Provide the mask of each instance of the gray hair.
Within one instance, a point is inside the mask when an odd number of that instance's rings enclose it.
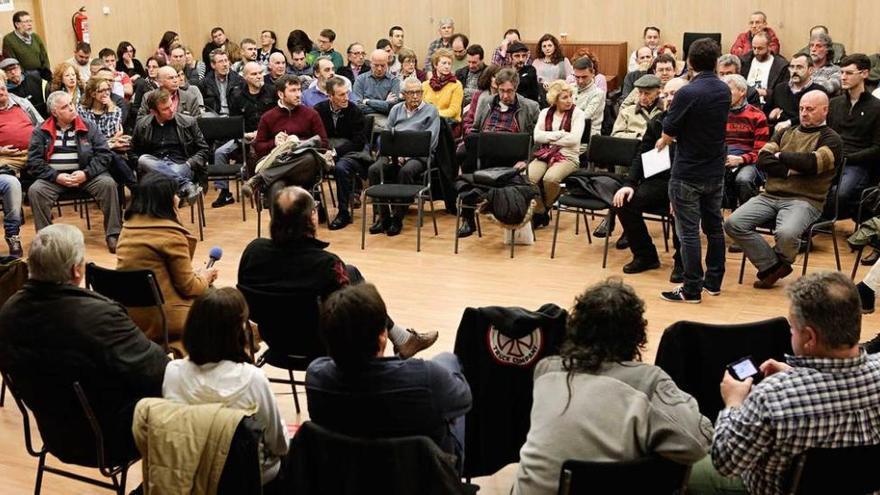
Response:
[[[717,60],[717,64],[722,66],[726,66],[735,65],[737,72],[740,72],[742,67],[742,63],[739,57],[735,55],[727,53],[720,56]]]
[[[824,33],[819,33],[811,35],[810,40],[811,44],[814,41],[819,41],[823,43],[828,49],[832,49],[832,39],[828,34]]]
[[[325,85],[325,89],[328,95],[332,95],[335,93],[335,89],[340,86],[345,86],[345,81],[339,76],[333,76],[326,81]]]
[[[442,27],[447,25],[454,26],[454,22],[453,18],[449,17],[444,17],[439,20],[439,27]]]
[[[499,70],[495,76],[495,83],[499,86],[504,83],[509,82],[513,84],[514,88],[518,88],[519,82],[519,77],[516,71],[510,68],[506,68]]]
[[[39,231],[31,242],[28,258],[29,278],[33,280],[56,283],[67,283],[71,281],[71,267],[83,265],[85,252],[84,238],[82,232],[75,226],[64,224],[54,224],[46,227]]]
[[[824,344],[833,349],[848,348],[858,344],[861,328],[861,304],[859,295],[855,286],[850,279],[838,271],[813,273],[802,277],[790,284],[785,291],[791,303],[791,315],[798,327],[809,326],[815,330]]]
[[[70,95],[65,91],[60,90],[51,93],[46,100],[47,109],[49,112],[51,114],[59,104],[59,100],[63,97],[66,97],[70,101]]]
[[[418,78],[413,75],[409,75],[403,82],[401,86],[401,91],[402,91],[407,87],[411,85],[422,87],[422,83]]]
[[[745,78],[738,74],[730,74],[722,77],[723,81],[729,84],[733,84],[738,89],[743,92],[747,92],[748,88],[748,84]]]
[[[319,70],[319,66],[320,62],[325,60],[330,62],[332,65],[333,63],[332,59],[328,56],[323,55],[318,57],[314,60],[312,67],[315,72],[315,76],[317,77],[317,73]],[[335,65],[334,63],[334,67],[335,69]]]

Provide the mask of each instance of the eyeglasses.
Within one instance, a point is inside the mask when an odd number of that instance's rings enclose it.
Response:
[[[108,93],[112,90],[109,88],[104,88],[96,90],[96,93],[100,94],[104,93]]]
[[[365,55],[365,51],[356,51],[354,52],[349,52],[350,55]]]
[[[852,76],[860,73],[864,71],[860,70],[842,70],[839,72],[843,75],[845,75]]]
[[[416,96],[421,95],[423,94],[423,90],[419,89],[420,90],[411,90],[403,91],[403,94],[407,96]]]

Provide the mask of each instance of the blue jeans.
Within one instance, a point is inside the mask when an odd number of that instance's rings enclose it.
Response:
[[[338,212],[348,214],[350,198],[353,192],[353,178],[356,176],[366,180],[367,176],[367,168],[358,161],[350,158],[341,158],[336,163],[334,174],[337,186],[337,190]]]
[[[156,172],[174,178],[178,183],[179,190],[192,183],[193,173],[191,168],[187,163],[178,164],[166,159],[161,159],[149,154],[139,156],[138,165],[144,174]]]
[[[834,217],[834,202],[838,189],[840,190],[838,218],[848,218],[857,214],[858,203],[863,189],[869,186],[870,180],[870,172],[866,167],[853,165],[846,168],[839,180],[839,183],[830,187],[822,215],[822,219],[830,219]]]
[[[239,149],[239,141],[235,140],[231,140],[216,148],[214,152],[214,160],[213,164],[218,167],[227,167],[229,163],[229,157]],[[229,190],[229,184],[228,180],[215,180],[214,185],[215,189],[222,189]]]
[[[4,216],[4,229],[6,237],[10,236],[19,235],[22,221],[22,191],[20,181],[13,175],[4,174],[0,176],[0,199],[2,199]]]
[[[465,452],[464,448],[465,434],[465,414],[456,418],[450,420],[448,427],[448,433],[454,443],[454,450],[457,457],[456,469],[460,474],[463,473],[464,460]],[[443,352],[433,357],[432,361],[438,364],[452,373],[456,375],[462,375],[462,367],[460,362],[455,354],[448,352]]]
[[[722,225],[723,219],[721,211],[723,196],[723,177],[707,182],[689,182],[672,178],[669,182],[669,196],[675,217],[675,227],[680,241],[684,280],[683,289],[688,296],[701,294],[703,285],[712,290],[720,290],[725,270],[725,240]],[[706,270],[704,274],[701,258],[701,246],[700,231],[701,226],[707,238]]]

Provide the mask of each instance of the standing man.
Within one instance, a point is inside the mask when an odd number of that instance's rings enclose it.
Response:
[[[432,73],[431,58],[434,52],[440,48],[447,48],[451,49],[451,44],[454,33],[454,21],[451,17],[448,17],[440,19],[438,33],[440,37],[432,41],[429,46],[427,52],[424,69],[427,74],[427,79],[430,79]]]
[[[675,140],[677,144],[677,151],[672,165],[669,186],[669,197],[676,218],[675,227],[680,240],[684,275],[684,284],[660,295],[663,299],[676,302],[700,303],[703,289],[712,295],[720,294],[725,267],[725,244],[721,210],[725,156],[725,136],[731,97],[730,88],[716,76],[714,70],[721,50],[716,41],[709,38],[701,38],[692,44],[688,53],[688,65],[695,72],[690,83],[679,90],[663,121],[663,132],[655,147],[660,151]],[[700,225],[707,236],[706,274],[702,267]]]
[[[91,48],[89,43],[83,42],[77,42],[73,56],[66,61],[74,66],[79,73],[82,83],[85,84],[91,76],[91,72],[89,67],[89,63],[91,58]]]
[[[115,253],[121,226],[118,187],[107,170],[112,159],[106,140],[98,129],[78,116],[69,94],[63,91],[57,91],[49,94],[47,105],[51,115],[39,128],[35,128],[28,149],[27,171],[30,176],[36,179],[27,192],[34,218],[34,222],[37,232],[51,224],[53,206],[62,192],[69,189],[82,188],[95,198],[103,213],[106,241],[109,253]]]
[[[3,39],[2,53],[4,58],[14,58],[19,60],[24,71],[37,71],[42,79],[51,81],[51,70],[46,47],[42,39],[34,31],[34,22],[32,17],[27,11],[17,11],[12,16],[14,30],[6,35]]]

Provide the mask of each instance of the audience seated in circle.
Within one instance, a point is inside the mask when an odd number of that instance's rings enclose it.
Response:
[[[528,164],[527,171],[530,182],[539,187],[541,194],[534,211],[533,220],[534,227],[542,227],[548,225],[550,220],[549,212],[560,193],[560,185],[565,178],[579,168],[579,158],[582,135],[585,131],[585,113],[574,104],[573,89],[565,80],[555,80],[547,88],[547,102],[550,106],[544,109],[539,113],[533,134],[534,143],[538,146],[533,155],[533,160]]]
[[[312,362],[306,371],[306,388],[311,420],[323,427],[349,436],[381,438],[420,435],[429,437],[446,452],[457,456],[457,466],[460,472],[463,464],[465,415],[470,409],[472,401],[470,388],[463,374],[457,356],[448,352],[440,353],[430,360],[405,359],[401,356],[384,357],[389,338],[385,304],[375,286],[366,283],[343,288],[331,294],[324,303],[321,314],[321,335],[329,354]]]
[[[36,234],[28,251],[29,281],[0,308],[0,370],[13,377],[16,393],[34,413],[43,440],[51,444],[49,451],[63,462],[96,466],[96,442],[72,388],[74,381],[80,382],[102,431],[107,463],[113,464],[136,459],[138,455],[132,436],[132,418],[135,405],[140,398],[161,396],[162,379],[168,359],[159,346],[149,340],[128,316],[122,305],[81,286],[85,275],[85,246],[82,232],[75,226],[59,224],[46,227]]]
[[[721,395],[725,404],[716,421],[710,456],[694,465],[687,492],[697,494],[782,493],[791,474],[794,458],[812,448],[836,448],[878,445],[880,438],[880,356],[867,354],[858,344],[861,327],[858,293],[849,278],[839,272],[821,272],[807,275],[791,283],[786,290],[790,303],[791,342],[794,353],[783,363],[771,359],[759,365],[764,380],[755,385],[751,377],[739,382],[726,371],[720,385]]]
[[[274,481],[276,486],[284,483],[280,459],[287,454],[290,440],[287,425],[283,418],[265,373],[254,365],[247,346],[246,327],[249,314],[247,304],[242,294],[235,288],[225,287],[206,292],[194,301],[186,321],[182,342],[188,357],[170,362],[166,368],[162,388],[163,397],[172,401],[192,405],[219,403],[224,407],[252,411],[262,431],[260,450],[262,481],[264,486]]]
[[[164,299],[163,306],[170,342],[180,341],[186,319],[195,298],[203,294],[218,277],[218,267],[194,269],[192,260],[197,240],[179,221],[177,203],[177,183],[173,178],[160,174],[151,174],[143,178],[134,193],[131,205],[125,210],[125,220],[120,237],[117,254],[117,270],[133,270],[148,269],[153,272]],[[151,340],[161,343],[164,339],[161,315],[153,308],[128,308],[129,315]]]
[[[652,455],[659,455],[683,464],[694,463],[705,456],[711,443],[713,429],[710,421],[700,413],[696,400],[678,388],[669,376],[658,367],[640,361],[647,342],[645,313],[645,304],[632,287],[613,278],[589,287],[576,298],[567,323],[568,333],[558,355],[542,359],[535,367],[533,398],[529,432],[520,453],[520,462],[512,494],[551,495],[557,493],[562,463],[569,459],[611,462],[632,461]]]
[[[344,264],[338,256],[325,250],[330,245],[316,238],[317,226],[317,217],[314,200],[308,192],[300,187],[292,186],[282,189],[274,198],[272,204],[273,211],[270,225],[271,239],[259,238],[252,240],[242,254],[238,270],[238,284],[254,290],[276,293],[314,294],[324,299],[336,291],[353,284],[363,283],[364,279],[355,266]],[[435,332],[419,333],[394,324],[388,317],[387,326],[390,338],[399,354],[404,357],[410,357],[433,344],[439,335]]]
[[[800,103],[800,124],[776,133],[759,152],[757,166],[767,177],[764,192],[752,198],[733,212],[724,223],[724,230],[743,250],[746,257],[758,268],[758,280],[754,282],[754,288],[767,289],[792,272],[792,265],[798,252],[801,236],[811,224],[819,218],[837,168],[842,165],[843,157],[841,137],[827,125],[828,97],[823,92],[815,90],[803,96]],[[775,248],[771,247],[755,229],[769,222],[775,226]]]

